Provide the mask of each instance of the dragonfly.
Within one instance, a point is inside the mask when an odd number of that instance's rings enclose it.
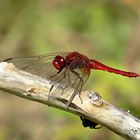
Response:
[[[51,81],[51,84],[50,93],[55,86],[57,90],[57,85],[64,85],[61,87],[62,91],[69,88],[70,86],[73,90],[74,89],[71,93],[70,97],[66,105],[66,108],[69,107],[73,100],[76,95],[78,94],[82,104],[82,100],[80,96],[80,93],[83,87],[90,75],[90,73],[92,69],[105,71],[117,74],[128,77],[140,77],[140,74],[133,72],[129,72],[110,67],[94,59],[91,59],[84,55],[78,52],[53,52],[55,53],[46,54],[35,56],[27,57],[23,57],[9,58],[4,60],[5,62],[12,63],[18,68],[26,71]]]

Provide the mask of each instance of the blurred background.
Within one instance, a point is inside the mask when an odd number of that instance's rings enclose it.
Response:
[[[140,29],[140,1],[136,0],[97,0],[49,0],[0,0],[0,60],[4,59],[8,57],[19,56],[28,56],[48,53],[56,51],[77,51],[86,55],[91,58],[97,59],[106,64],[114,67],[126,70],[133,71],[140,73],[140,41],[139,37]],[[42,104],[30,101],[5,93],[0,93],[0,140],[82,140],[124,140],[121,137],[104,127],[97,130],[92,130],[88,128],[84,128],[81,123],[79,117],[66,112],[49,107]],[[140,79],[122,77],[118,75],[97,71],[93,71],[89,79],[83,89],[97,91],[108,101],[120,108],[122,108],[127,111],[128,110],[133,114],[138,117],[140,116],[140,112],[139,108],[140,104],[140,84]]]

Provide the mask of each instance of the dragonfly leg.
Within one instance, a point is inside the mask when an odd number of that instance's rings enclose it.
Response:
[[[83,102],[83,101],[81,97],[81,92],[83,85],[83,79],[80,87],[79,94],[78,94],[81,101],[81,105]]]
[[[64,73],[63,79],[64,78],[65,78],[67,74],[68,76],[67,77],[68,79],[68,83],[66,83],[62,90],[61,96],[62,95],[64,94],[64,90],[68,87],[69,87],[69,86],[71,82],[69,74],[69,71],[67,71],[67,68]]]
[[[66,105],[66,109],[67,108],[71,105],[70,104],[76,95],[78,93],[79,93],[79,97],[81,101],[81,103],[83,103],[82,99],[80,95],[80,93],[82,89],[83,84],[83,80],[79,75],[77,72],[73,71],[71,71],[73,74],[77,76],[77,80],[79,78],[80,81],[79,81],[77,86],[73,93],[72,94]],[[79,84],[80,85],[80,89],[79,86]],[[78,90],[79,87],[79,91]]]
[[[77,78],[79,78],[81,82],[79,90],[79,94],[78,94],[81,101],[81,105],[83,103],[82,99],[80,95],[82,95],[80,93],[82,89],[83,85],[83,79],[78,75],[80,74],[74,71],[71,72],[76,75],[77,75]],[[77,82],[77,79],[76,80]]]
[[[53,78],[54,77],[62,71],[64,69],[59,70],[56,74],[55,74],[49,77],[49,78]]]
[[[49,77],[51,79],[50,84],[52,84],[54,80],[55,82],[55,83],[59,83],[64,77],[65,79],[65,71],[62,73],[61,74],[59,77],[57,77],[58,73],[59,75],[62,70],[59,70],[57,73]],[[51,87],[53,88],[55,86]],[[56,80],[56,78],[57,78],[57,79]],[[56,84],[54,84],[54,85],[55,85]],[[51,90],[52,90],[52,89],[51,89]]]
[[[54,77],[62,71],[63,70],[59,70],[57,73],[49,77],[50,78],[53,80],[52,78]],[[51,83],[53,83],[52,80],[49,84],[52,84],[52,85],[50,89],[49,90],[49,94],[51,92],[55,84],[53,84]]]
[[[49,101],[51,94],[52,88],[53,90],[54,85],[52,84],[50,89],[49,90],[48,97],[48,101]]]
[[[50,84],[52,84],[51,88],[50,87],[49,94],[52,90],[54,87],[56,83],[58,83],[66,77],[66,71],[67,71],[67,69],[64,70],[64,72],[61,73],[61,74],[60,73],[62,70],[60,70],[55,74],[54,75],[50,76],[51,80]],[[66,86],[65,87],[62,87],[62,93],[61,94],[63,94],[64,93],[64,90],[66,88]],[[60,74],[59,77],[56,77],[57,75]],[[52,82],[55,81],[55,83]],[[57,79],[54,78],[56,77]],[[52,84],[53,83],[53,84]]]
[[[54,81],[57,83],[61,82],[64,78],[65,80],[66,75],[69,75],[69,72],[67,68],[65,68],[63,72],[58,76],[60,77],[57,77],[58,79]],[[68,86],[70,83],[69,84],[70,80],[69,82],[70,79],[67,80],[69,81],[67,85],[66,83],[63,88],[62,86],[62,91],[61,95],[63,95],[64,91]],[[63,70],[60,70],[57,74],[58,74]],[[57,75],[55,74],[55,75],[53,77]],[[54,79],[53,78],[53,80],[54,80]]]
[[[51,92],[54,86],[52,83],[50,90],[49,88],[49,94]]]

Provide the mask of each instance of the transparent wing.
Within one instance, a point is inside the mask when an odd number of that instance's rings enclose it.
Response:
[[[41,77],[49,79],[50,76],[55,74],[59,71],[53,66],[52,62],[55,57],[55,56],[60,55],[64,57],[64,58],[70,53],[66,52],[55,52],[53,53],[40,55],[36,56],[26,57],[8,58],[9,59],[3,60],[9,63],[12,63],[18,68],[26,71]]]
[[[68,80],[72,82],[68,82],[71,83],[68,85],[74,89],[74,90],[71,94],[71,96],[67,104],[67,108],[78,93],[81,100],[82,103],[82,100],[80,96],[80,93],[84,84],[87,80],[90,74],[90,67],[88,66],[88,62],[85,60],[80,61],[82,60],[78,57],[74,59],[69,66],[68,69],[69,70],[67,75],[67,79],[70,79]],[[73,66],[77,64],[77,62],[80,62],[77,68],[73,70],[70,70],[74,67],[76,66]]]
[[[61,93],[65,93],[65,89],[66,90],[74,89],[72,90],[71,91],[71,96],[67,104],[67,108],[75,96],[76,94],[80,93],[84,83],[85,83],[88,78],[90,73],[90,69],[87,65],[87,63],[86,61],[82,61],[79,66],[75,69],[73,69],[73,68],[77,61],[81,61],[78,57],[72,61],[70,65],[66,67],[59,73],[58,74],[58,70],[53,66],[52,62],[57,55],[62,55],[65,59],[66,57],[70,52],[55,52],[57,53],[44,54],[44,55],[28,57],[16,58],[9,58],[3,61],[9,62],[7,63],[12,63],[18,68],[26,71],[39,76],[47,79],[51,81],[51,83],[55,89],[55,90],[59,90]],[[58,87],[60,88],[57,88]]]
[[[69,107],[70,104],[76,95],[79,94],[79,96],[81,100],[82,103],[82,100],[80,96],[80,93],[84,84],[88,78],[90,73],[90,68],[88,68],[84,62],[80,64],[82,65],[78,67],[83,67],[80,69],[76,68],[78,69],[71,70],[71,66],[75,64],[74,63],[73,61],[70,66],[65,68],[62,72],[58,74],[53,77],[52,76],[52,81],[55,87],[56,87],[55,89],[61,89],[61,93],[64,94],[62,93],[67,93],[67,89],[71,95],[70,98],[67,103],[66,107]],[[57,88],[58,87],[59,85],[59,88]],[[74,61],[76,61],[75,59]],[[57,84],[58,83],[60,84]]]

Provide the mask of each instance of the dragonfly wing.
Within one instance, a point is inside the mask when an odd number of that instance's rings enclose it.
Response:
[[[68,85],[75,89],[71,94],[71,96],[68,102],[66,107],[68,107],[76,95],[79,94],[79,96],[81,100],[82,103],[82,100],[80,96],[80,93],[84,84],[87,80],[90,74],[90,67],[88,66],[88,62],[85,60],[82,61],[76,69],[72,70],[70,69],[74,67],[73,65],[77,64],[75,63],[80,61],[79,58],[79,57],[78,57],[72,61],[68,69],[71,70],[67,76],[69,76],[69,79],[72,79],[69,81],[72,81],[71,84]]]
[[[54,90],[56,90],[58,91],[54,93],[60,94],[58,93],[63,94],[67,93],[70,94],[71,94],[69,99],[66,105],[66,108],[69,107],[70,104],[76,95],[77,95],[78,93],[80,98],[80,93],[82,89],[84,82],[82,81],[87,80],[88,76],[89,75],[85,74],[84,69],[81,71],[79,72],[84,74],[81,75],[82,77],[79,76],[79,74],[72,71],[69,71],[71,70],[66,68],[64,69],[63,70],[63,71],[55,76],[53,80],[52,78],[52,82],[54,86]],[[53,96],[51,97],[56,96],[58,95],[51,94]],[[81,101],[82,103],[82,100]]]
[[[11,58],[4,60],[9,63],[13,63],[17,68],[21,69],[46,79],[50,80],[54,88],[54,90],[59,90],[58,93],[64,93],[67,91],[65,90],[70,90],[71,96],[67,104],[67,108],[75,96],[76,94],[80,93],[84,83],[85,83],[88,78],[90,73],[90,69],[87,66],[85,61],[84,61],[80,64],[79,69],[77,66],[77,68],[72,70],[73,66],[75,63],[80,58],[77,58],[71,62],[71,64],[67,67],[63,69],[59,74],[58,71],[55,67],[54,67],[52,63],[54,59],[57,55],[62,55],[65,59],[66,57],[70,52],[65,52],[67,53],[61,52],[57,53],[53,53],[37,56],[22,58]],[[54,96],[53,94],[52,96]]]
[[[53,77],[52,78],[51,80],[54,86],[54,90],[56,90],[58,91],[54,93],[59,93],[63,94],[67,93],[71,94],[69,101],[67,103],[66,108],[69,107],[70,104],[76,95],[79,94],[79,98],[80,96],[79,92],[80,93],[84,84],[88,78],[90,73],[90,67],[87,67],[87,63],[86,62],[82,62],[79,67],[80,67],[80,69],[78,68],[73,70],[72,71],[71,66],[72,68],[75,63],[74,61],[77,61],[79,60],[74,60],[69,66],[65,68],[59,73]],[[58,96],[56,95],[51,95],[54,96]],[[81,101],[82,103],[82,100]]]
[[[65,52],[67,53],[61,52],[63,53],[59,52],[55,52],[55,53],[46,54],[37,56],[27,57],[21,57],[13,58],[9,58],[3,61],[9,62],[7,63],[12,63],[18,68],[22,70],[24,70],[31,73],[41,77],[44,78],[50,79],[49,78],[50,76],[55,74],[59,71],[53,66],[52,62],[55,57],[55,56],[60,55],[64,57],[69,53]]]

